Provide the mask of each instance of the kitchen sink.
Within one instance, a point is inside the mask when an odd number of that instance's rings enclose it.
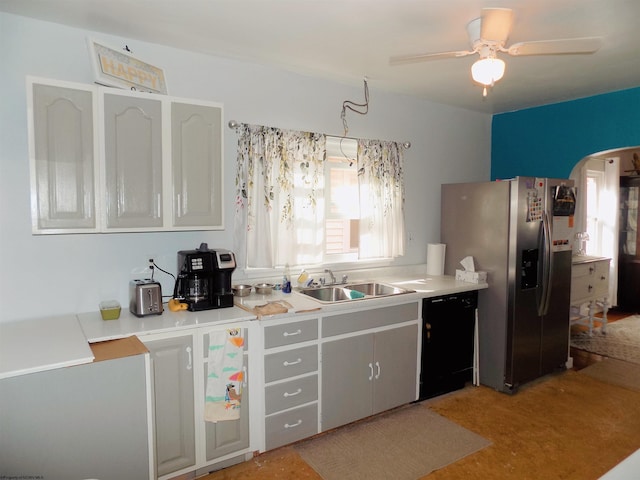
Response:
[[[320,302],[327,303],[333,303],[358,300],[362,299],[396,295],[408,293],[413,293],[413,290],[405,289],[386,284],[375,282],[363,282],[363,283],[344,285],[335,285],[300,289],[299,293],[310,297]]]
[[[368,283],[350,284],[346,288],[357,291],[369,296],[382,296],[395,295],[414,292],[413,291],[386,284],[374,282],[366,282]]]
[[[343,287],[329,286],[324,287],[301,289],[300,292],[321,302],[330,303],[351,300],[352,298],[351,291]]]

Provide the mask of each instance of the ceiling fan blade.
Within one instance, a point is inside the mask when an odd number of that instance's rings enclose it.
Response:
[[[445,52],[426,54],[422,54],[398,56],[391,57],[388,63],[392,66],[421,62],[440,59],[462,57],[476,53],[472,51],[452,51],[450,52]]]
[[[513,56],[536,55],[551,55],[574,54],[588,54],[596,52],[602,45],[602,37],[583,37],[581,38],[563,39],[521,42],[511,45],[507,50],[508,54]]]
[[[483,8],[481,15],[481,23],[480,38],[484,40],[494,41],[502,45],[506,42],[510,34],[513,22],[513,10],[506,8]]]

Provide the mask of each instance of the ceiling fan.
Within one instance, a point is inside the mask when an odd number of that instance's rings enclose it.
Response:
[[[519,42],[509,46],[505,46],[513,25],[513,10],[508,8],[483,8],[480,18],[475,19],[468,23],[467,28],[471,50],[456,51],[397,56],[391,57],[389,64],[393,66],[456,57],[461,57],[476,54],[481,58],[475,62],[471,68],[472,78],[477,82],[484,86],[483,97],[487,95],[487,87],[492,85],[503,77],[505,68],[505,62],[496,56],[499,52],[514,56],[539,55],[584,54],[594,53],[600,48],[602,39],[598,37],[587,37]]]

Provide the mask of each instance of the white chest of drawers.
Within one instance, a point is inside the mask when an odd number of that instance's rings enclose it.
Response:
[[[602,331],[606,331],[607,320],[609,285],[609,269],[610,259],[602,257],[582,256],[577,256],[573,258],[572,271],[571,298],[572,314],[571,323],[586,325],[589,329],[589,335],[592,335],[595,307],[600,304],[603,308]],[[582,308],[583,304],[588,304],[588,315],[582,314]]]

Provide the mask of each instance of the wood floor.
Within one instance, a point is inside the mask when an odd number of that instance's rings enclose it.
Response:
[[[595,480],[640,447],[640,392],[601,382],[579,372],[579,368],[600,358],[584,356],[572,370],[544,377],[524,386],[514,395],[499,393],[487,387],[467,387],[462,390],[426,401],[431,409],[464,427],[479,434],[493,442],[490,446],[453,464],[431,473],[423,478],[429,480],[464,480],[471,479],[516,480],[537,479]],[[302,459],[295,450],[295,444],[259,455],[244,463],[201,477],[206,480],[279,479],[321,479]],[[622,319],[613,312],[610,320]]]

